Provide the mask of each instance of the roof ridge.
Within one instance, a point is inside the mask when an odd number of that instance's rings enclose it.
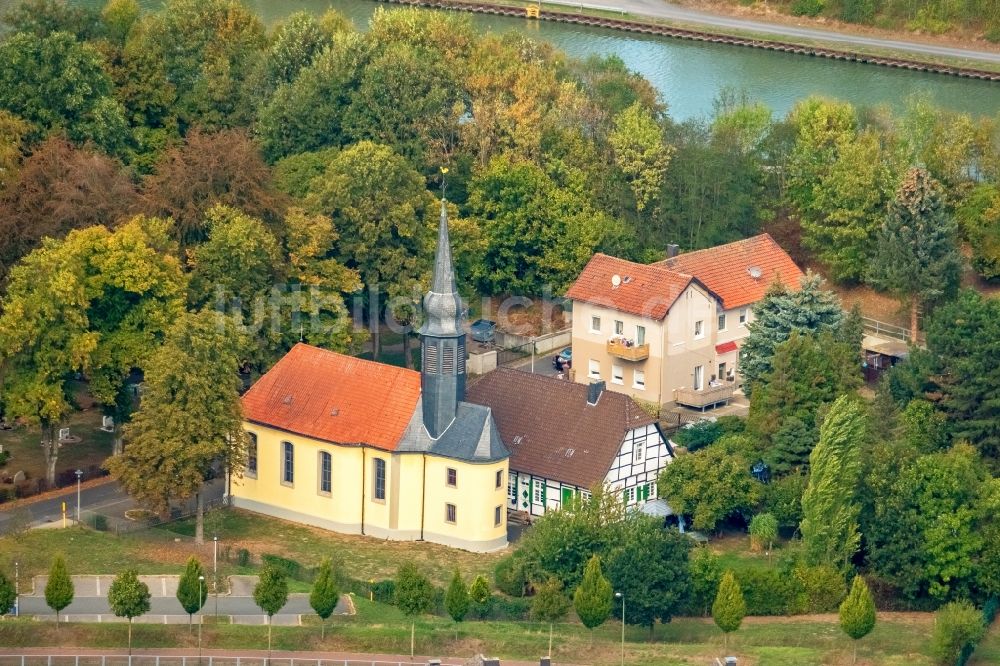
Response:
[[[717,252],[731,247],[749,243],[755,241],[765,239],[777,245],[770,233],[765,232],[756,235],[722,244],[681,253],[673,257],[669,257],[656,262],[652,265],[666,265],[670,262],[677,259],[710,252]]]

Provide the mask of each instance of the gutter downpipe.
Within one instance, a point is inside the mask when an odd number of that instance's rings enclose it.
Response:
[[[362,467],[361,510],[361,527],[360,531],[361,535],[365,535],[365,489],[366,467],[366,450],[364,446],[362,446]]]
[[[422,453],[423,463],[423,469],[422,473],[423,479],[422,485],[421,508],[420,537],[420,541],[424,541],[424,535],[425,513],[426,507],[426,453]]]

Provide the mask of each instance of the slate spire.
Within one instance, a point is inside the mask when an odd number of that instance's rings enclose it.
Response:
[[[465,333],[461,323],[462,303],[457,290],[449,240],[446,202],[442,197],[436,253],[430,290],[423,299],[424,322],[419,331],[422,349],[421,382],[424,426],[431,437],[437,439],[455,419],[458,403],[464,399],[465,383]]]

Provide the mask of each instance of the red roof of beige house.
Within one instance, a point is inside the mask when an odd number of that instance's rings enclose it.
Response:
[[[738,349],[738,344],[734,341],[728,341],[723,343],[716,345],[715,349],[717,354],[723,354],[734,351]]]
[[[245,418],[251,422],[337,444],[356,445],[363,444],[386,450],[395,450],[414,412],[420,393],[420,374],[414,371],[356,358],[299,343],[252,386],[242,399]]]
[[[657,320],[663,319],[679,296],[694,281],[691,276],[656,265],[641,264],[598,253],[593,256],[565,295],[569,298]],[[614,276],[621,278],[617,287],[613,282]]]
[[[803,273],[790,257],[773,239],[767,233],[728,244],[682,254],[653,265],[659,267],[690,274],[699,280],[721,298],[726,310],[754,303],[762,298],[770,285],[777,279],[791,289],[798,290]]]

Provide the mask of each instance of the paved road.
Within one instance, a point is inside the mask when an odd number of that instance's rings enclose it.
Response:
[[[109,516],[122,516],[125,510],[132,508],[136,505],[116,482],[112,482],[82,489],[80,494],[81,508],[86,519],[87,512],[94,512]],[[33,526],[60,521],[62,516],[61,507],[65,501],[67,509],[67,516],[71,519],[75,516],[77,496],[75,488],[70,488],[65,492],[44,500],[23,505],[21,509],[29,514]],[[205,502],[221,498],[224,490],[224,480],[216,479],[206,485]],[[0,536],[8,532],[8,525],[16,509],[0,508]]]
[[[704,12],[666,3],[661,0],[618,0],[601,4],[601,0],[577,2],[570,0],[544,0],[556,4],[580,7],[620,9],[633,15],[667,19],[684,23],[749,31],[781,37],[791,37],[843,44],[849,46],[859,46],[891,49],[919,54],[949,57],[1000,63],[1000,52],[956,48],[926,43],[894,39],[889,39],[775,23],[770,23]]]

